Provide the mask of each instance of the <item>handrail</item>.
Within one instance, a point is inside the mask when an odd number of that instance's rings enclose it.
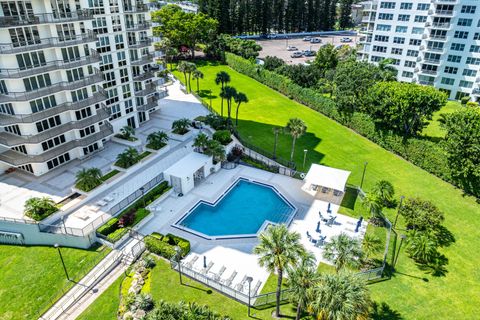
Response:
[[[91,10],[84,9],[72,12],[55,12],[49,13],[29,14],[10,16],[4,16],[0,17],[0,27],[6,27],[28,25],[47,23],[59,23],[64,22],[85,20],[89,20],[93,19],[93,14]]]
[[[146,12],[149,10],[147,4],[136,4],[131,6],[129,5],[125,6],[124,8],[124,12]]]
[[[132,31],[148,29],[152,26],[151,22],[143,22],[145,23],[131,24],[126,26],[126,30],[128,31]]]

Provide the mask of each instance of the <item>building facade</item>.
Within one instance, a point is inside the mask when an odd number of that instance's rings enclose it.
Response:
[[[366,61],[378,62],[386,58],[394,59],[394,64],[398,71],[398,80],[434,86],[448,93],[450,99],[459,99],[464,96],[471,96],[472,100],[478,101],[480,97],[480,3],[475,0],[434,0],[430,1],[422,0],[392,0],[378,1],[364,2],[364,9],[362,35],[360,41],[359,58]]]
[[[126,125],[136,128],[149,119],[149,114],[158,108],[158,99],[165,95],[165,91],[160,91],[161,81],[154,72],[159,69],[153,62],[152,31],[147,1],[123,0],[19,0],[15,1],[0,1],[0,133],[0,157],[1,169],[15,167],[39,176],[76,158],[82,158],[102,148],[112,135]]]

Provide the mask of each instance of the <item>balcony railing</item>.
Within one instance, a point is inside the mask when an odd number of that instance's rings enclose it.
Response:
[[[73,12],[58,12],[48,13],[34,14],[30,14],[11,16],[4,16],[0,17],[0,27],[5,27],[20,26],[40,24],[51,23],[57,23],[78,21],[89,20],[93,19],[93,15],[92,11],[88,10],[81,10]]]
[[[443,53],[444,49],[445,48],[433,47],[428,47],[428,46],[424,49],[427,51],[436,52]]]
[[[105,93],[100,91],[95,93],[92,97],[80,101],[74,102],[69,102],[63,103],[54,107],[38,112],[30,114],[16,114],[14,115],[0,114],[0,125],[4,126],[9,125],[23,123],[33,123],[67,111],[75,111],[104,101],[108,98]]]
[[[69,141],[59,146],[38,155],[27,155],[13,150],[9,150],[0,154],[0,160],[14,166],[18,166],[33,163],[43,163],[78,147],[86,147],[113,134],[113,127],[108,123],[101,125],[99,131],[93,134],[83,138]]]
[[[434,84],[434,82],[433,81],[429,81],[421,80],[420,79],[419,84],[425,85],[429,85],[433,86]]]
[[[152,25],[151,22],[145,22],[143,23],[127,25],[126,28],[127,31],[136,31],[145,30],[149,29]]]
[[[151,79],[155,77],[155,75],[153,71],[148,71],[143,73],[142,73],[138,75],[134,75],[133,78],[136,81],[143,81]]]
[[[431,25],[431,27],[435,28],[444,29],[449,29],[451,25],[451,23],[447,22],[433,22]]]
[[[97,109],[96,114],[78,121],[71,121],[53,128],[46,130],[42,132],[31,135],[24,135],[20,136],[9,132],[0,132],[0,144],[8,147],[24,144],[36,144],[40,143],[64,133],[73,130],[78,129],[82,129],[88,126],[92,125],[109,118],[109,113],[104,109]]]
[[[135,96],[146,96],[148,95],[156,92],[156,84],[152,83],[149,83],[145,85],[145,89],[139,90],[140,91],[135,91]]]
[[[6,54],[10,54],[22,52],[42,49],[52,47],[62,47],[85,43],[94,42],[97,40],[97,36],[92,32],[86,32],[88,33],[73,36],[63,37],[38,38],[30,40],[13,43],[0,43],[0,53]]]
[[[134,61],[131,61],[131,65],[141,65],[148,64],[153,62],[153,55],[149,54],[147,55],[145,55]]]
[[[431,70],[421,69],[420,72],[424,74],[432,75],[436,75],[437,73],[437,71],[435,70]]]
[[[450,10],[435,10],[435,15],[445,15],[449,16],[454,15],[454,12],[456,11]]]
[[[140,111],[147,111],[154,108],[158,106],[158,102],[159,98],[155,96],[146,100],[148,101],[144,104],[140,106],[137,106],[137,110]]]
[[[427,59],[423,59],[423,62],[427,63],[440,64],[440,60],[438,59],[429,59],[425,58]]]
[[[0,69],[0,78],[21,78],[32,75],[51,71],[59,69],[68,69],[75,68],[94,63],[101,61],[101,56],[95,50],[91,50],[90,55],[76,58],[76,60],[68,61],[59,60],[46,62],[45,64],[39,65],[32,68],[27,69],[23,68],[4,68]]]
[[[129,6],[130,5],[125,6],[124,11],[125,12],[147,12],[149,11],[148,6],[147,4],[135,4],[137,5]]]
[[[66,81],[55,83],[47,87],[41,88],[36,90],[19,92],[10,92],[7,94],[0,94],[0,102],[22,101],[26,101],[38,98],[44,96],[54,94],[61,91],[68,90],[74,90],[97,83],[104,81],[102,76],[99,72],[92,75],[89,75],[84,78],[77,81],[70,82]]]
[[[152,40],[150,39],[143,39],[136,42],[133,42],[129,43],[129,47],[132,48],[139,48],[146,47],[152,44]]]

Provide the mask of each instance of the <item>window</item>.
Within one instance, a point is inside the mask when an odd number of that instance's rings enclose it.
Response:
[[[66,142],[66,140],[65,135],[61,135],[56,137],[55,137],[46,141],[42,142],[42,147],[43,151],[46,151],[57,146]]]
[[[476,10],[476,6],[468,5],[463,5],[461,9],[461,13],[474,14]]]
[[[412,30],[412,34],[423,34],[424,32],[424,28],[417,27],[413,27]]]
[[[57,106],[56,100],[54,94],[50,96],[44,97],[36,100],[30,101],[30,106],[33,114],[34,113],[38,112]]]
[[[480,65],[480,58],[467,57],[466,64],[476,65]]]
[[[455,80],[451,78],[447,78],[443,77],[441,79],[441,84],[450,85],[454,85]]]
[[[427,16],[422,16],[416,15],[414,19],[414,22],[423,23],[427,21]]]
[[[468,37],[469,32],[463,31],[455,31],[454,36],[454,38],[465,39],[469,38]]]
[[[415,50],[407,50],[407,56],[413,57],[417,57],[419,53],[419,51]]]
[[[398,21],[403,21],[405,22],[410,20],[410,15],[406,14],[399,14],[398,17]]]
[[[75,61],[80,59],[81,57],[80,52],[78,46],[73,46],[75,47],[61,48],[61,49],[63,61],[66,62]]]
[[[119,101],[118,92],[117,88],[114,88],[107,91],[106,91],[108,99],[105,102],[106,105],[109,105]]]
[[[413,6],[413,3],[410,3],[402,2],[400,6],[400,9],[405,10],[411,10]]]
[[[97,50],[99,53],[103,53],[111,51],[110,42],[109,37],[107,36],[100,36],[102,37],[98,37],[98,41],[96,42],[96,46]]]
[[[103,83],[103,87],[104,89],[112,87],[116,85],[116,79],[114,70],[109,72],[103,72],[103,78],[105,82]]]
[[[98,17],[93,20],[92,19],[93,32],[96,34],[101,34],[108,33],[107,22],[105,17]]]
[[[51,117],[35,123],[38,133],[42,132],[44,131],[55,127],[61,125],[61,123],[60,116],[58,115]]]
[[[12,103],[2,103],[4,104],[0,104],[0,113],[5,114],[14,115],[15,113],[13,108]]]
[[[464,51],[465,47],[465,44],[456,43],[452,43],[451,46],[451,50],[456,51]]]
[[[51,81],[50,76],[47,72],[47,74],[43,74],[36,76],[28,78],[23,79],[24,86],[26,91],[32,91],[51,86]]]
[[[397,55],[401,55],[403,51],[403,49],[397,48],[391,48],[391,53]]]
[[[460,63],[461,61],[462,56],[461,58],[461,56],[453,55],[448,55],[447,61],[449,62]]]
[[[378,18],[380,20],[393,20],[393,14],[385,13],[379,13]]]
[[[124,83],[129,81],[128,70],[127,68],[123,68],[125,69],[120,69],[120,79],[121,83]]]
[[[405,71],[402,72],[402,77],[411,78],[413,77],[413,72]]]
[[[477,31],[474,35],[473,40],[480,40],[480,33],[478,32]]]
[[[393,43],[400,44],[404,44],[405,42],[405,38],[401,37],[394,37],[393,42]]]
[[[462,75],[465,76],[475,77],[477,75],[477,71],[472,69],[464,69]]]
[[[27,154],[27,151],[25,145],[21,145],[13,147],[10,149],[24,154]]]
[[[99,149],[98,143],[93,143],[93,144],[83,148],[84,155],[87,155]]]
[[[121,52],[117,52],[117,58],[119,67],[121,66],[125,66],[127,62],[126,61],[126,56],[125,51],[119,51]]]
[[[37,27],[21,27],[19,28],[12,28],[8,29],[13,47],[19,47],[33,45],[42,43],[41,41]]]
[[[18,167],[19,169],[29,172],[33,174],[33,168],[31,164],[26,164],[28,165],[23,165]]]
[[[131,89],[129,84],[124,84],[126,85],[122,85],[123,98],[126,99],[127,99],[132,96]]]
[[[132,112],[133,112],[133,100],[129,99],[131,100],[126,100],[124,104],[125,104],[125,113],[128,114]]]
[[[45,57],[43,51],[37,51],[39,52],[34,52],[19,54],[16,55],[16,57],[19,69],[22,70],[30,69],[46,65]]]
[[[376,52],[380,52],[385,53],[387,52],[387,47],[383,46],[378,46],[374,45],[372,49],[372,51]]]
[[[68,152],[64,154],[47,162],[47,166],[49,170],[54,168],[60,165],[69,161],[70,161],[70,156]]]
[[[390,25],[378,24],[377,23],[376,30],[381,31],[389,31],[391,30],[391,26]]]
[[[472,24],[472,19],[460,18],[459,17],[457,25],[460,26],[471,26]]]
[[[430,8],[430,4],[428,3],[418,3],[417,6],[417,10],[422,11],[426,11]]]
[[[87,107],[80,110],[75,111],[75,113],[77,121],[92,116],[92,111],[90,107]]]
[[[21,133],[20,129],[18,125],[10,125],[12,126],[8,126],[4,127],[4,130],[13,134],[20,135],[21,135]]]
[[[90,126],[79,130],[80,136],[82,138],[86,136],[90,135],[96,132],[94,124]]]
[[[416,64],[416,62],[412,61],[408,61],[408,60],[404,62],[404,66],[407,67],[411,68],[415,68]]]
[[[124,39],[122,34],[118,34],[116,35],[115,36],[115,44],[116,50],[121,50],[125,48],[125,44]]]
[[[379,35],[375,35],[374,39],[375,41],[384,42],[388,42],[389,40],[389,36]]]
[[[405,26],[396,26],[395,32],[396,31],[398,33],[407,33],[407,29],[409,29]]]
[[[468,88],[472,88],[473,86],[473,82],[464,80],[461,80],[459,83],[459,87]]]
[[[410,39],[409,44],[410,45],[416,46],[420,46],[421,42],[421,40],[419,39]]]
[[[458,68],[454,67],[446,66],[444,70],[445,73],[453,74],[457,74],[458,70]]]
[[[477,53],[480,52],[480,45],[471,45],[470,48],[469,52],[473,52]]]
[[[113,120],[118,118],[121,117],[121,110],[120,105],[117,104],[115,105],[110,106],[110,116],[109,120]]]
[[[78,81],[85,78],[83,68],[78,68],[76,69],[71,69],[66,71],[67,75],[67,78],[69,82],[73,82]]]
[[[72,101],[75,102],[87,99],[88,97],[88,93],[87,88],[83,88],[75,91],[71,91]]]
[[[381,2],[380,7],[380,8],[389,9],[394,9],[395,7],[395,2]]]
[[[385,58],[378,56],[371,56],[370,61],[373,62],[378,62],[383,60]]]

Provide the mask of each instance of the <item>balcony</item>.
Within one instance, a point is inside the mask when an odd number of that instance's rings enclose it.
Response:
[[[135,81],[145,81],[151,79],[155,77],[155,73],[152,71],[148,71],[137,75],[133,75],[134,82]]]
[[[431,1],[435,4],[456,4],[457,2],[457,0],[433,0]]]
[[[24,26],[31,25],[51,23],[61,23],[78,21],[91,20],[93,19],[93,15],[92,11],[88,10],[80,10],[73,12],[58,12],[48,13],[34,14],[30,14],[11,16],[4,16],[0,17],[0,27]]]
[[[148,101],[144,104],[140,106],[137,106],[137,110],[139,111],[143,111],[145,112],[158,106],[158,102],[159,98],[155,96],[146,100]]]
[[[87,98],[87,99],[75,102],[67,102],[45,110],[39,112],[28,114],[18,114],[12,115],[4,114],[0,114],[0,125],[4,126],[22,123],[33,123],[67,111],[75,111],[104,101],[108,98],[105,93],[100,91],[95,93],[92,97]]]
[[[135,96],[146,96],[156,92],[156,84],[150,83],[149,83],[145,85],[145,89],[139,90],[140,91],[135,91]]]
[[[420,79],[419,84],[424,85],[428,85],[433,86],[434,84],[434,82],[432,81],[421,80]]]
[[[96,114],[78,121],[72,121],[65,123],[53,128],[43,131],[43,132],[30,135],[23,135],[21,136],[4,131],[5,132],[0,132],[0,145],[2,145],[10,147],[25,144],[37,144],[72,130],[85,128],[85,127],[93,125],[99,122],[109,118],[109,113],[104,109],[97,109]]]
[[[448,16],[452,16],[456,13],[455,12],[454,10],[435,10],[434,14],[437,15]]]
[[[68,69],[75,68],[94,63],[100,62],[101,58],[99,54],[95,50],[91,50],[91,54],[88,56],[80,57],[76,60],[66,62],[62,60],[52,61],[46,62],[45,64],[36,66],[30,69],[18,68],[7,69],[7,68],[0,69],[0,79],[13,78],[21,78],[34,75],[35,74],[43,73],[59,69]]]
[[[113,135],[113,127],[108,123],[101,125],[99,131],[82,139],[72,140],[65,143],[38,155],[27,155],[13,150],[9,150],[0,154],[0,160],[14,166],[18,166],[33,163],[43,163],[58,156],[78,147],[86,147],[98,141]]]
[[[147,55],[145,55],[134,61],[131,61],[131,65],[142,65],[149,64],[153,62],[153,55],[149,54]]]
[[[437,75],[437,71],[435,70],[430,70],[422,69],[421,68],[420,73],[430,75]]]
[[[129,31],[138,31],[147,30],[151,28],[151,24],[150,22],[146,22],[144,23],[128,25],[126,26],[126,30]]]
[[[425,63],[439,64],[442,62],[438,59],[430,59],[427,58],[423,59],[424,64]]]
[[[125,6],[124,11],[130,13],[130,12],[134,13],[147,12],[149,11],[148,6],[147,4],[138,4],[131,6],[129,5]]]
[[[432,25],[425,25],[428,27],[442,29],[449,29],[451,25],[451,23],[449,22],[434,22],[430,24]]]
[[[97,83],[104,81],[102,76],[99,72],[92,75],[86,77],[77,81],[70,82],[66,81],[55,83],[47,87],[41,88],[36,90],[19,92],[10,92],[7,94],[0,94],[0,102],[24,101],[28,101],[34,99],[44,96],[54,94],[61,91],[68,90],[74,90]]]
[[[431,35],[428,37],[430,40],[445,41],[447,40],[446,34],[445,36],[435,35]]]
[[[92,32],[89,31],[88,33],[66,37],[56,37],[44,38],[42,39],[38,38],[30,40],[17,42],[15,44],[11,43],[0,43],[0,54],[12,54],[36,50],[53,47],[63,47],[76,45],[86,43],[94,42],[97,40],[97,36]]]
[[[440,53],[443,53],[444,52],[444,48],[434,47],[428,47],[428,45],[425,49],[425,51]]]
[[[143,39],[133,43],[133,42],[128,44],[129,48],[139,48],[146,47],[152,44],[152,40],[150,39]]]

